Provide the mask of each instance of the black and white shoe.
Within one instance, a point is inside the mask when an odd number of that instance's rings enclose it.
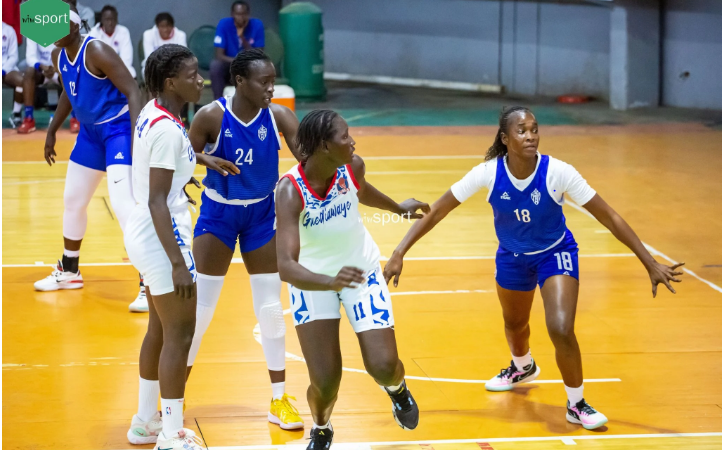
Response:
[[[590,430],[598,428],[608,422],[607,417],[593,408],[583,399],[574,405],[567,401],[567,411],[566,418],[568,422],[576,424],[581,424],[585,429]]]
[[[310,443],[307,448],[307,450],[328,450],[331,446],[333,440],[334,430],[330,427],[325,429],[313,427],[310,433]]]
[[[530,364],[524,367],[523,371],[518,370],[513,361],[507,369],[502,369],[500,373],[488,381],[485,385],[486,390],[498,392],[512,390],[514,386],[518,384],[535,380],[540,375],[540,369],[533,359]]]
[[[417,427],[419,420],[419,409],[411,393],[407,387],[404,380],[402,384],[397,392],[391,392],[382,387],[389,396],[392,402],[392,410],[394,419],[400,427],[406,430],[412,430]]]

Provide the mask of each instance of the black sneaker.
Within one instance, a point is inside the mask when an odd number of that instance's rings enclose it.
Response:
[[[406,430],[412,430],[417,427],[419,420],[419,409],[404,380],[398,392],[392,393],[385,388],[383,388],[387,393],[392,401],[393,407],[392,409],[395,420],[400,427]]]
[[[333,435],[334,433],[331,427],[324,429],[313,427],[310,433],[310,443],[307,448],[307,450],[326,450],[330,448],[333,440]]]
[[[500,373],[488,381],[485,385],[486,390],[495,392],[512,390],[514,386],[520,383],[529,382],[534,380],[540,375],[540,369],[536,364],[534,360],[531,360],[531,364],[525,366],[523,371],[518,370],[513,361],[507,369],[502,369]]]
[[[12,113],[9,119],[10,126],[14,129],[18,127],[23,121],[22,115],[19,113]]]
[[[586,429],[591,430],[603,426],[608,420],[606,416],[593,408],[583,399],[571,407],[570,402],[567,402],[567,413],[566,418],[569,423],[580,424]]]

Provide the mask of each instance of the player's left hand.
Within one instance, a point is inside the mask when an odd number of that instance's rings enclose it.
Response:
[[[191,178],[183,190],[185,195],[186,195],[189,203],[193,205],[196,205],[197,203],[188,193],[186,190],[186,186],[193,184],[195,186],[200,189],[202,187],[201,186],[198,180],[193,177],[191,177]]]
[[[657,294],[657,287],[659,283],[664,284],[674,295],[676,292],[671,285],[669,281],[677,282],[681,282],[681,279],[676,278],[676,276],[683,275],[683,271],[677,271],[675,270],[686,263],[680,263],[670,266],[656,262],[652,266],[648,268],[649,275],[651,280],[653,297],[655,298]]]
[[[399,204],[400,212],[401,215],[407,215],[409,214],[408,218],[413,219],[418,219],[422,218],[426,214],[430,212],[430,207],[427,203],[421,202],[413,198],[411,198],[404,201]],[[417,210],[422,210],[423,214],[417,213]]]

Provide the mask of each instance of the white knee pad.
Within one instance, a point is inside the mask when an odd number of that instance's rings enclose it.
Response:
[[[63,237],[73,240],[79,240],[83,239],[87,226],[87,208],[94,194],[104,175],[102,171],[94,170],[70,161],[68,164],[64,192]]]
[[[270,339],[285,337],[286,329],[280,297],[281,291],[281,280],[277,272],[272,274],[256,274],[250,276],[250,282],[252,290],[252,294],[255,313],[260,326],[260,331],[262,336]]]
[[[198,353],[203,336],[207,330],[213,317],[215,310],[224,282],[224,276],[211,276],[198,273],[197,276],[197,300],[196,323],[195,331],[188,357],[187,366],[192,366]]]
[[[132,166],[116,164],[107,167],[107,178],[108,188],[111,205],[122,230],[125,230],[125,225],[136,204],[133,194],[132,185]]]

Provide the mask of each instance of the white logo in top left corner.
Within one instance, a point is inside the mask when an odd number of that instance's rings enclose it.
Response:
[[[264,141],[267,135],[267,129],[262,125],[261,125],[258,131],[258,136],[261,141]]]

